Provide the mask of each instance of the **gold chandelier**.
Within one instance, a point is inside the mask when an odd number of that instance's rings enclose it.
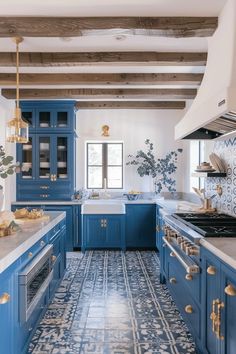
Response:
[[[27,143],[28,141],[28,124],[22,119],[21,114],[21,110],[19,106],[19,43],[23,42],[23,37],[16,37],[13,39],[16,44],[16,103],[15,114],[14,118],[10,120],[7,124],[7,140],[8,142],[19,143]]]

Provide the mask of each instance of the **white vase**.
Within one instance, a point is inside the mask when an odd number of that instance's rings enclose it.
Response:
[[[4,196],[3,189],[0,189],[0,212],[2,210],[4,201]]]

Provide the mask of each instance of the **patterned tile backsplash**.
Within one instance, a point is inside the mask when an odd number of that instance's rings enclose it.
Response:
[[[214,207],[216,207],[218,211],[226,213],[231,215],[236,216],[236,137],[231,139],[223,141],[219,141],[215,142],[214,147],[214,151],[225,163],[226,167],[227,177],[223,178],[207,178],[205,182],[205,186],[206,192],[208,197],[215,194],[215,189],[217,184],[221,185],[223,192],[221,197],[217,195],[218,196],[214,198],[212,203]]]

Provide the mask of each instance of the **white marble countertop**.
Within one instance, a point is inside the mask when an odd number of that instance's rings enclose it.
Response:
[[[22,225],[22,230],[12,235],[0,238],[0,273],[1,273],[17,260],[21,256],[40,239],[66,216],[66,212],[56,212],[52,211],[45,214],[50,216],[50,219],[41,223],[38,223],[29,227],[23,227]]]
[[[203,238],[200,240],[200,244],[204,247],[210,251],[220,259],[233,268],[236,269],[236,238],[229,238],[223,237],[221,238]]]
[[[134,201],[130,201],[125,198],[116,198],[112,199],[101,199],[93,200],[98,203],[100,202],[113,201],[117,202],[119,201],[126,204],[155,204],[159,205],[163,208],[168,209],[168,211],[172,212],[181,211],[179,210],[188,211],[192,211],[198,207],[199,207],[199,205],[180,199],[177,200],[160,198],[158,199],[154,198],[144,199],[138,199]],[[57,206],[64,205],[80,205],[87,201],[85,200],[72,200],[70,201],[22,201],[12,202],[12,205],[28,205],[26,206],[35,205],[59,205]]]

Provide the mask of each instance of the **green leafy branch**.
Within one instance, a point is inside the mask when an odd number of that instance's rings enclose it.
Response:
[[[147,153],[141,150],[137,151],[136,155],[129,155],[128,157],[133,159],[125,164],[130,165],[137,166],[137,172],[141,177],[146,176],[150,176],[154,179],[155,189],[155,193],[160,193],[164,186],[168,191],[172,192],[176,191],[175,187],[176,183],[175,179],[172,176],[177,169],[177,162],[178,154],[182,152],[182,149],[177,149],[177,151],[172,151],[167,154],[164,158],[155,158],[153,151],[154,151],[154,147],[150,139],[146,139],[145,143],[147,146]]]

